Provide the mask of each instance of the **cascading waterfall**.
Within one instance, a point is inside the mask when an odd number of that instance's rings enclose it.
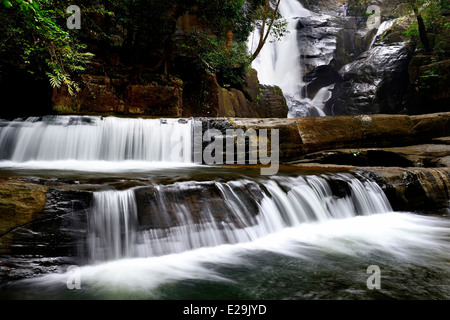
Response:
[[[0,121],[0,172],[21,179],[49,183],[49,219],[38,220],[11,231],[11,236],[23,240],[10,247],[19,253],[2,256],[2,277],[10,276],[7,283],[0,284],[0,298],[99,299],[234,299],[238,298],[269,299],[360,299],[384,297],[393,298],[449,298],[450,273],[448,255],[450,222],[447,217],[431,216],[394,212],[378,184],[356,174],[345,173],[325,174],[303,172],[296,176],[289,170],[281,170],[277,176],[259,176],[250,168],[187,166],[191,159],[190,152],[176,153],[174,158],[168,150],[192,150],[192,121],[181,119],[130,119],[72,116]],[[383,280],[381,291],[367,290],[367,266],[376,264],[382,268]],[[79,279],[82,290],[72,290],[71,281]],[[156,163],[169,160],[167,170],[162,172]],[[174,161],[183,161],[181,170]],[[31,238],[29,249],[23,244]],[[7,264],[13,267],[4,273]]]
[[[279,12],[286,20],[288,24],[287,29],[288,33],[279,41],[275,41],[270,35],[267,41],[257,58],[253,62],[252,67],[258,71],[258,78],[261,84],[270,85],[276,85],[281,88],[290,107],[294,101],[302,100],[300,94],[302,79],[302,72],[300,62],[300,57],[298,48],[297,29],[298,17],[310,16],[310,12],[302,6],[300,2],[296,0],[282,0],[279,7]],[[248,39],[248,47],[252,53],[254,52],[260,37],[260,31],[257,27]]]
[[[380,36],[387,30],[392,27],[393,24],[395,23],[396,19],[390,19],[392,20],[383,21],[379,27],[376,34],[373,39],[369,47],[370,49],[373,48],[376,42],[377,41],[378,41]]]
[[[297,35],[298,19],[301,17],[307,17],[311,15],[310,11],[304,8],[298,0],[284,0],[280,2],[279,12],[287,22],[287,32],[280,41],[276,41],[270,36],[256,59],[252,62],[252,67],[256,69],[258,73],[258,78],[261,84],[279,86],[282,90],[289,107],[288,117],[297,117],[304,105],[312,107],[315,112],[311,113],[320,116],[325,116],[323,109],[323,104],[329,97],[329,87],[325,88],[317,94],[313,100],[302,97],[301,92],[303,81],[303,74],[299,49],[300,43]],[[251,52],[254,52],[261,34],[261,30],[257,27],[250,36],[248,40],[248,47]]]
[[[68,160],[85,161],[100,161],[121,162],[126,160],[156,162],[181,162],[188,163],[192,162],[191,148],[192,144],[192,121],[183,119],[134,119],[111,117],[77,116],[48,116],[41,118],[29,118],[25,120],[4,121],[0,122],[0,160],[21,163],[29,161],[64,161]]]
[[[15,299],[174,299],[178,300],[207,299],[233,300],[240,299],[450,299],[450,262],[448,252],[450,241],[449,209],[445,212],[429,210],[429,215],[393,211],[383,191],[377,183],[356,174],[339,173],[291,175],[303,169],[283,170],[276,176],[256,176],[252,168],[187,166],[192,163],[193,119],[133,119],[87,116],[47,116],[10,121],[0,120],[0,171],[8,178],[13,177],[26,185],[43,184],[48,186],[46,208],[36,216],[46,217],[23,224],[2,235],[0,275],[0,298]],[[267,43],[254,65],[262,83],[280,85],[290,103],[300,98],[301,70],[296,27],[298,18],[309,14],[297,0],[282,0],[280,12],[288,20],[290,32],[282,42]],[[368,266],[380,266],[382,275],[382,287],[375,290],[369,287],[369,281],[375,274],[367,274]],[[328,87],[320,89],[311,103],[320,112],[329,92]],[[167,171],[156,170],[158,163],[168,163]],[[379,34],[389,26],[389,22],[381,26]],[[175,318],[182,313],[177,308]],[[184,168],[176,168],[179,162]]]
[[[138,213],[139,207],[133,192],[139,192],[138,188],[125,191],[101,191],[94,194],[94,204],[90,216],[90,230],[88,241],[91,260],[98,261],[115,259],[132,256],[141,257],[159,256],[226,244],[233,244],[250,242],[289,227],[297,227],[304,223],[321,222],[332,219],[347,218],[363,215],[388,212],[392,210],[384,194],[378,185],[369,181],[362,182],[350,174],[325,177],[312,176],[302,177],[278,177],[271,180],[254,181],[250,180],[241,180],[225,182],[198,182],[194,181],[182,182],[171,185],[157,185],[152,187],[151,196],[145,195],[151,201],[145,205],[153,209],[148,213]],[[344,184],[349,191],[344,195],[338,196],[334,194],[329,182],[330,179]],[[138,226],[135,220],[150,220],[150,227]],[[217,196],[211,198],[212,193]]]
[[[133,245],[135,242],[137,223],[137,208],[133,189],[122,191],[103,191],[95,192],[93,198],[93,205],[92,212],[95,213],[90,216],[89,233],[88,241],[90,252],[90,259],[94,261],[98,260],[102,261],[133,256]]]
[[[288,0],[280,2],[279,12],[286,20],[288,24],[287,29],[288,33],[279,41],[275,41],[271,35],[267,41],[257,58],[253,61],[253,66],[258,72],[258,80],[263,84],[280,86],[284,94],[291,99],[300,99],[300,85],[302,77],[302,72],[300,66],[300,59],[297,40],[297,29],[298,17],[306,16],[310,15],[309,11],[304,8],[297,0]],[[253,53],[260,37],[260,30],[256,29],[250,36],[248,46]]]

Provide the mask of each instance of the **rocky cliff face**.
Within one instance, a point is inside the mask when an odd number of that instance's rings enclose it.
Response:
[[[304,97],[313,99],[320,89],[329,86],[330,96],[326,101],[324,111],[328,115],[357,114],[395,113],[406,113],[406,96],[408,85],[408,66],[413,54],[413,49],[404,37],[395,36],[387,37],[385,33],[382,40],[377,33],[377,29],[367,29],[367,18],[353,12],[350,7],[345,10],[334,1],[309,1],[309,6],[318,13],[302,19],[299,24],[302,36],[301,47],[305,47],[304,51],[305,71],[303,93]],[[386,3],[376,3],[385,9],[381,12],[382,20],[387,21],[397,15],[387,11],[386,7],[395,7],[399,4],[386,1]]]
[[[435,53],[425,55],[417,53],[416,47],[404,33],[415,18],[407,13],[404,1],[394,0],[374,1],[370,4],[380,7],[380,28],[369,29],[367,25],[367,17],[362,16],[365,10],[358,1],[350,0],[346,9],[338,1],[322,0],[308,0],[303,4],[313,12],[311,16],[299,19],[299,44],[304,66],[304,84],[302,90],[303,97],[312,100],[319,96],[319,91],[326,89],[328,93],[323,110],[327,115],[360,114],[375,114],[379,113],[396,114],[418,114],[447,111],[449,103],[448,68],[447,60],[437,62]]]
[[[252,70],[247,78],[246,84],[242,90],[232,88],[228,89],[220,87],[213,73],[201,73],[194,80],[185,82],[179,78],[173,76],[147,75],[146,79],[137,82],[127,76],[112,76],[88,74],[82,75],[82,90],[73,96],[70,95],[65,87],[54,89],[52,100],[54,111],[60,114],[92,114],[115,115],[161,117],[193,117],[197,116],[220,117],[277,117],[282,118],[287,116],[287,106],[281,90],[275,86],[263,86],[258,83],[256,71]]]

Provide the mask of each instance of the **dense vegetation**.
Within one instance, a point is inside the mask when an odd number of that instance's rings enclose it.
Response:
[[[65,23],[72,13],[65,11],[74,1],[66,0],[0,0],[0,80],[3,92],[7,92],[18,83],[25,85],[26,90],[32,90],[22,79],[27,78],[40,81],[42,87],[67,85],[70,93],[75,94],[81,80],[78,76],[84,72],[98,72],[108,75],[125,74],[135,81],[144,81],[144,74],[174,75],[184,80],[193,71],[215,73],[220,86],[241,88],[254,55],[248,52],[246,41],[250,33],[257,24],[266,30],[259,42],[261,48],[268,33],[280,38],[285,31],[285,24],[273,8],[278,6],[281,0],[264,0],[174,0],[170,1],[152,0],[80,0],[75,3],[81,8],[81,29],[69,29]],[[450,41],[449,0],[409,0],[404,1],[414,22],[405,33],[418,45],[419,51],[432,52],[436,60],[447,60]],[[349,0],[349,14],[365,15],[369,0]],[[440,75],[435,72],[429,76],[434,78]],[[189,20],[186,26],[183,19]]]
[[[407,0],[407,10],[413,13],[416,19],[414,23],[410,25],[406,33],[409,36],[419,45],[421,50],[428,52],[435,51],[439,59],[445,58],[446,53],[450,48],[450,22],[448,18],[450,11],[450,0]]]
[[[65,9],[73,2],[65,0],[3,0],[0,9],[0,67],[4,73],[6,69],[20,69],[39,78],[48,78],[52,86],[68,85],[70,92],[78,90],[75,80],[77,73],[85,71],[91,61],[99,62],[108,73],[125,71],[138,74],[143,70],[164,74],[177,74],[176,57],[189,57],[191,61],[207,71],[216,73],[221,84],[236,86],[241,85],[251,60],[245,44],[247,38],[257,20],[276,20],[267,0],[185,0],[171,1],[149,0],[130,0],[78,1],[77,5],[81,8],[81,29],[68,29],[66,25],[67,18],[72,14]],[[184,32],[178,32],[177,20],[184,15],[195,16],[197,25]],[[280,33],[281,24],[274,24],[272,31]]]

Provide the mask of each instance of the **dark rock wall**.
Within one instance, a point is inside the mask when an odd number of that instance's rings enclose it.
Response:
[[[196,78],[184,82],[179,78],[154,75],[149,77],[141,83],[136,83],[127,76],[116,77],[83,74],[83,85],[80,92],[72,97],[65,88],[55,89],[53,95],[53,110],[60,114],[101,114],[135,116],[172,117],[222,117],[256,117],[260,118],[271,117],[286,118],[288,110],[282,90],[275,86],[263,86],[258,83],[256,71],[252,70],[249,74],[246,84],[242,90],[222,88],[218,83],[214,73],[199,73]]]

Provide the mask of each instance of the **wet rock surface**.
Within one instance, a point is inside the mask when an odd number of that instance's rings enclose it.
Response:
[[[51,272],[65,272],[69,265],[83,263],[80,259],[83,248],[82,239],[86,232],[86,227],[87,212],[90,206],[91,198],[91,192],[66,189],[59,190],[45,184],[54,184],[54,181],[41,178],[30,179],[26,178],[21,180],[4,181],[0,186],[2,190],[0,197],[0,225],[3,231],[0,237],[0,283],[7,283],[8,281],[30,277]],[[14,209],[16,219],[11,219],[7,215]]]
[[[394,209],[401,211],[427,211],[435,209],[444,209],[448,208],[450,199],[450,171],[449,167],[443,168],[379,168],[358,169],[356,171],[368,178],[375,180],[382,188]]]
[[[258,130],[265,129],[269,132],[273,129],[278,130],[280,146],[280,163],[290,163],[304,159],[307,155],[321,151],[337,149],[350,149],[356,150],[366,148],[386,148],[401,147],[432,143],[434,138],[450,136],[450,113],[439,113],[416,116],[398,115],[369,115],[299,118],[282,119],[228,118],[213,119],[207,118],[197,118],[203,133],[210,128],[218,129],[225,136],[226,130],[235,129],[242,129],[246,131],[250,129]],[[428,150],[440,149],[433,146],[418,148],[410,148],[410,153],[420,154]],[[431,156],[437,153],[429,151]]]
[[[376,46],[360,55],[357,60],[342,67],[339,72],[343,80],[335,85],[332,97],[326,104],[326,113],[331,115],[354,114],[372,114],[385,113],[390,114],[406,113],[406,98],[408,86],[408,65],[412,57],[412,51],[407,43],[398,43],[387,46]]]
[[[228,186],[223,189],[213,182],[209,181],[198,181],[194,182],[186,182],[163,186],[138,188],[135,192],[138,208],[139,230],[158,229],[167,229],[173,227],[184,225],[187,221],[197,224],[211,223],[219,225],[225,224],[233,224],[239,228],[244,227],[238,219],[236,219],[237,213],[247,218],[246,224],[251,224],[251,218],[258,214],[259,209],[258,204],[262,199],[262,193],[251,183],[246,183],[242,185]],[[236,202],[235,194],[239,195],[239,199],[244,199],[244,202]],[[180,204],[179,199],[184,199],[183,204]]]

